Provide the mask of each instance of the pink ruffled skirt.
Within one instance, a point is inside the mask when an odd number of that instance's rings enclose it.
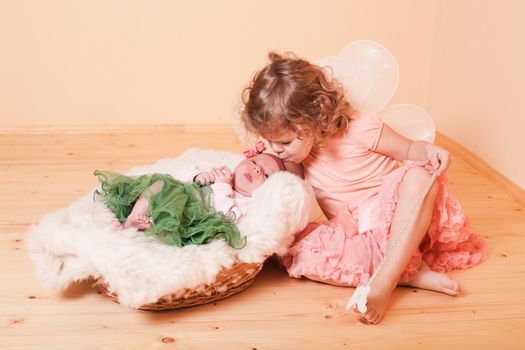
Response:
[[[373,224],[373,228],[360,234],[357,221],[348,210],[342,210],[336,217],[324,222],[311,224],[297,236],[296,240],[282,260],[284,266],[291,277],[299,278],[304,275],[315,275],[321,279],[346,285],[355,286],[366,284],[385,255],[388,247],[390,226],[397,203],[400,184],[408,169],[418,164],[413,162],[405,164],[386,176],[374,201],[374,210],[371,211],[370,220]],[[438,192],[434,205],[433,213],[427,234],[414,254],[399,282],[409,281],[419,269],[420,265],[424,262],[434,271],[445,272],[455,269],[466,269],[478,264],[486,259],[487,245],[483,238],[475,234],[458,201],[448,193],[446,175],[437,178]]]

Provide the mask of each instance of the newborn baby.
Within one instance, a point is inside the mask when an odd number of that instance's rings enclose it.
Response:
[[[116,226],[120,228],[134,228],[154,234],[167,243],[176,245],[208,243],[215,236],[224,237],[233,247],[240,247],[240,241],[244,242],[234,224],[239,222],[245,214],[253,192],[262,185],[274,173],[285,170],[284,164],[280,158],[268,153],[263,153],[265,146],[260,141],[255,149],[243,152],[247,158],[240,162],[232,171],[224,166],[205,171],[192,166],[177,171],[173,176],[162,174],[154,174],[131,177],[119,174],[97,170],[95,174],[100,180],[102,191],[95,191],[95,198],[104,201],[117,217]]]

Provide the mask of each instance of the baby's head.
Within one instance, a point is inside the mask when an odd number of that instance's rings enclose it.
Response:
[[[268,178],[270,176],[279,171],[285,171],[285,167],[283,162],[280,158],[268,153],[261,153],[249,157],[240,162],[235,168],[233,172],[233,188],[238,192],[245,196],[251,197],[253,191],[262,185]]]
[[[269,140],[273,150],[278,153],[287,151],[274,147],[275,142],[290,138],[292,134],[299,139],[319,146],[323,141],[343,130],[347,127],[352,109],[345,97],[343,87],[334,80],[328,80],[321,68],[295,56],[282,56],[272,52],[269,55],[270,63],[255,75],[250,85],[243,92],[243,110],[241,114],[244,125],[248,130]],[[302,161],[299,154],[279,154],[279,156],[298,163]]]

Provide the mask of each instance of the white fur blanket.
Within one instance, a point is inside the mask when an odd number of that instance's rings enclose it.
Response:
[[[212,283],[220,270],[231,267],[235,262],[262,262],[271,254],[283,255],[293,240],[293,234],[303,229],[312,217],[315,200],[311,190],[298,176],[283,172],[272,175],[254,194],[246,216],[238,225],[240,232],[247,237],[247,245],[239,250],[233,249],[220,239],[205,245],[188,245],[181,248],[167,245],[132,228],[118,231],[113,228],[114,215],[102,204],[93,202],[93,191],[59,211],[44,216],[40,222],[31,228],[27,241],[28,252],[35,265],[37,278],[48,288],[63,290],[72,283],[92,277],[101,278],[109,285],[109,289],[118,293],[120,303],[135,308],[155,302],[162,296]],[[176,170],[190,163],[204,169],[225,164],[232,168],[243,158],[238,154],[208,150],[190,149],[178,157],[161,160],[151,166],[132,169],[126,174],[135,175],[156,172],[171,174]]]

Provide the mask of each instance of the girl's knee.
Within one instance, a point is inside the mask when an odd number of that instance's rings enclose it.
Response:
[[[422,167],[416,166],[408,169],[403,179],[403,183],[404,183],[410,192],[417,194],[423,193],[430,180],[432,176],[427,170]],[[435,181],[430,188],[428,193],[427,198],[434,198],[437,194],[437,184]]]
[[[404,182],[407,182],[413,186],[417,186],[417,187],[426,185],[431,177],[431,174],[425,169],[422,167],[416,166],[407,170],[403,179]]]

